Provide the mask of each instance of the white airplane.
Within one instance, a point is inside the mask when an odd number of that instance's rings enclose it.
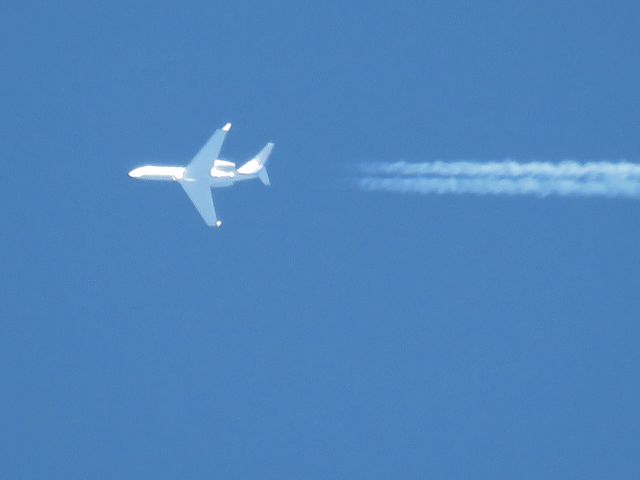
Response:
[[[258,177],[264,185],[271,185],[265,165],[274,146],[274,143],[268,143],[255,157],[236,169],[235,163],[218,158],[225,137],[231,128],[231,123],[227,123],[223,128],[217,130],[186,167],[166,166],[143,166],[128,172],[131,178],[146,180],[177,181],[183,188],[208,226],[222,227],[222,222],[217,219],[212,197],[211,188],[228,187],[239,181],[249,180]]]

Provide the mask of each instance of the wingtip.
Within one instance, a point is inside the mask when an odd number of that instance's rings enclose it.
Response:
[[[215,225],[217,228],[221,228],[222,224],[222,221],[218,220]]]
[[[226,123],[222,129],[225,133],[230,131],[232,124],[230,123]]]

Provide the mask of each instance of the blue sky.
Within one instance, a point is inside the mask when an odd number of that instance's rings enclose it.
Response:
[[[3,59],[1,129],[0,342],[0,471],[2,478],[631,478],[640,471],[639,274],[640,202],[630,200],[443,196],[417,197],[359,191],[349,186],[355,164],[365,161],[493,159],[640,159],[640,68],[638,58],[640,6],[630,1],[451,1],[443,2],[95,2],[11,2],[0,8],[0,52]],[[178,185],[131,182],[126,172],[146,162],[186,164],[213,131],[228,121],[235,123],[222,154],[240,163],[270,141],[277,143],[270,161],[271,189],[254,182],[215,192],[216,206],[226,225],[220,232],[207,229]]]

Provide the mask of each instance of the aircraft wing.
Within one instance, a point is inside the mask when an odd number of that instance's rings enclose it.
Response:
[[[207,182],[203,181],[194,181],[184,180],[179,182],[207,225],[219,227],[221,226],[221,222],[217,219],[212,196],[211,188]]]
[[[215,131],[211,137],[186,167],[185,176],[186,178],[198,180],[208,178],[210,174],[210,170],[214,162],[218,157],[226,135],[231,128],[231,124],[227,123],[225,126]]]

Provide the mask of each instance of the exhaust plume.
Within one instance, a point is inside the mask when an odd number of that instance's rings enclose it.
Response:
[[[369,191],[381,191],[420,194],[531,195],[544,197],[550,195],[573,196],[594,196],[640,198],[640,165],[628,162],[585,162],[565,161],[560,163],[542,162],[522,163],[510,160],[502,162],[472,162],[468,161],[411,163],[402,162],[390,163],[370,163],[360,165],[360,170],[366,175],[358,180],[359,188]]]

